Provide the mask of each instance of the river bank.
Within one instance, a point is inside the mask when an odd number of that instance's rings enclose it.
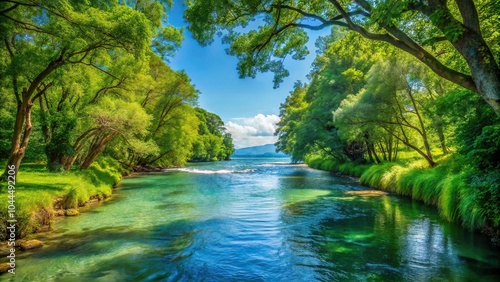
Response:
[[[500,235],[499,220],[496,206],[484,199],[484,192],[469,186],[470,179],[474,177],[473,172],[466,169],[450,157],[443,158],[440,165],[435,167],[428,167],[420,160],[406,160],[395,163],[389,162],[378,164],[369,164],[339,163],[333,160],[317,156],[313,156],[306,159],[306,164],[313,168],[327,171],[336,172],[358,178],[360,183],[373,188],[407,197],[436,207],[440,216],[450,222],[459,224],[466,229],[478,231],[488,236],[495,245],[500,244]]]
[[[109,198],[118,183],[127,172],[114,160],[110,158],[102,158],[96,161],[88,170],[55,173],[46,171],[44,164],[26,164],[21,166],[17,179],[10,194],[7,189],[1,189],[0,198],[5,200],[0,202],[0,220],[5,223],[0,226],[0,255],[4,258],[0,262],[0,273],[15,271],[15,264],[11,264],[20,253],[37,249],[43,246],[44,242],[31,238],[32,234],[50,231],[53,223],[66,217],[78,216],[82,208],[86,209]]]
[[[55,217],[79,215],[78,209],[89,204],[101,201],[111,196],[114,187],[121,179],[123,174],[126,173],[118,163],[110,158],[100,158],[88,170],[55,173],[47,172],[44,164],[27,164],[21,166],[15,186],[13,201],[15,209],[9,208],[8,194],[7,189],[1,189],[0,197],[5,200],[0,201],[0,220],[7,223],[7,219],[15,220],[15,232],[7,231],[5,224],[0,227],[0,241],[4,241],[10,237],[9,233],[15,233],[16,239],[21,239],[31,234],[50,229],[51,222]]]

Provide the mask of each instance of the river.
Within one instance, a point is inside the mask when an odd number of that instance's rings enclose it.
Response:
[[[185,168],[168,170],[163,173],[137,175],[123,179],[111,200],[92,208],[78,217],[70,217],[53,224],[54,231],[36,236],[46,243],[42,249],[18,255],[15,281],[289,281],[500,281],[500,250],[479,234],[474,234],[440,219],[436,209],[410,200],[391,195],[364,197],[345,192],[368,189],[353,179],[311,169],[303,165],[291,165],[288,159],[238,159],[225,162],[194,164]]]

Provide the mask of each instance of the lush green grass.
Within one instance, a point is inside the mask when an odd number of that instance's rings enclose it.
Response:
[[[489,224],[498,229],[500,223],[498,208],[494,210],[483,195],[492,192],[486,191],[482,193],[470,185],[470,179],[474,177],[474,172],[458,155],[441,155],[437,158],[439,165],[435,167],[428,167],[425,161],[410,153],[399,155],[400,160],[395,163],[384,162],[380,164],[364,165],[358,165],[351,163],[341,164],[333,160],[323,158],[319,156],[311,156],[306,159],[306,163],[313,168],[338,172],[359,177],[362,184],[386,191],[410,197],[428,204],[437,206],[440,214],[444,218],[452,222],[459,222],[465,227],[471,229],[477,229]]]
[[[99,158],[89,169],[82,171],[76,171],[57,173],[52,173],[47,171],[44,164],[25,164],[21,165],[17,179],[15,194],[16,208],[16,218],[18,221],[17,233],[20,238],[34,232],[43,224],[48,224],[54,213],[53,204],[55,199],[62,199],[64,209],[76,208],[85,204],[92,196],[107,197],[111,195],[113,185],[117,184],[121,178],[122,170],[119,164],[111,158]],[[6,219],[8,202],[7,183],[1,182],[2,187],[0,197],[0,217],[3,222]],[[1,230],[0,239],[5,235],[5,230]]]

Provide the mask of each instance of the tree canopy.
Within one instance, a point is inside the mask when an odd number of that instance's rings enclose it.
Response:
[[[200,121],[197,108],[198,92],[185,72],[172,70],[167,64],[168,57],[173,55],[183,39],[182,30],[168,24],[167,13],[172,1],[50,1],[22,0],[0,2],[0,35],[2,42],[0,48],[0,89],[2,93],[0,134],[2,145],[1,158],[7,159],[7,166],[15,165],[16,171],[26,154],[30,160],[40,161],[40,151],[45,154],[48,168],[53,171],[71,169],[75,163],[82,169],[87,169],[100,154],[111,155],[127,166],[172,166],[185,164],[193,154],[193,146],[204,134],[197,132]],[[216,147],[213,153],[229,158],[232,139],[218,134],[216,139],[222,144],[225,139],[226,147]],[[37,142],[31,143],[29,138],[35,138]]]
[[[221,35],[224,41],[230,44],[229,53],[239,58],[238,68],[240,75],[254,77],[257,72],[271,71],[275,73],[275,87],[289,74],[282,61],[290,55],[293,59],[303,59],[308,52],[304,44],[309,40],[305,29],[316,30],[337,26],[353,31],[367,39],[384,42],[409,54],[424,64],[439,76],[469,90],[478,93],[500,116],[500,69],[498,64],[500,53],[498,52],[499,38],[493,31],[498,27],[498,2],[491,0],[481,0],[445,1],[433,0],[419,1],[415,0],[405,1],[391,0],[377,1],[365,0],[343,1],[332,0],[324,1],[271,1],[255,0],[241,1],[191,0],[185,15],[190,24],[189,29],[200,43],[205,44],[211,43],[215,35]],[[446,60],[452,56],[455,60]]]

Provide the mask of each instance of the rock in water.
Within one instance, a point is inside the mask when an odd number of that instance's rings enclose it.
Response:
[[[365,197],[373,197],[387,195],[388,193],[383,191],[377,190],[362,190],[360,191],[349,191],[345,192],[345,194],[350,195]]]

